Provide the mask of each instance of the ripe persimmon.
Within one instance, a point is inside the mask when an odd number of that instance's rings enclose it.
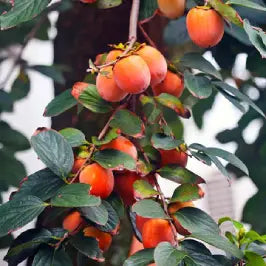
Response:
[[[145,61],[138,55],[132,55],[123,58],[116,63],[113,68],[114,78],[119,88],[123,90],[127,93],[138,94],[146,90],[150,84],[151,76],[149,68]]]
[[[77,157],[76,159],[75,157],[74,163],[72,167],[72,169],[71,173],[76,174],[80,169],[82,167],[86,160],[86,158],[81,158]]]
[[[145,61],[149,68],[151,76],[151,80],[150,82],[152,86],[153,86],[161,82],[165,79],[167,71],[167,63],[164,57],[157,49],[152,47],[153,46],[145,45],[137,51],[137,54]]]
[[[184,0],[157,0],[159,9],[162,13],[162,14],[171,19],[175,19],[180,17],[184,14],[186,3],[186,1]]]
[[[170,164],[177,164],[182,167],[186,167],[188,159],[188,155],[184,152],[180,150],[179,152],[177,149],[173,149],[171,150],[159,150],[159,151],[161,155],[161,165],[162,167],[167,165]]]
[[[79,0],[83,3],[87,3],[91,4],[96,2],[98,0]]]
[[[122,136],[117,137],[117,138],[106,144],[101,146],[101,149],[113,149],[118,150],[122,152],[126,153],[131,156],[134,160],[137,160],[138,156],[137,150],[135,146],[131,141],[126,138]]]
[[[154,86],[152,86],[152,89],[155,96],[157,96],[161,94],[162,93],[167,93],[179,98],[182,94],[184,90],[184,85],[183,78],[176,74],[168,70],[165,78],[162,82]]]
[[[87,88],[89,84],[84,82],[77,82],[73,85],[71,93],[73,97],[77,100],[78,100],[81,93]]]
[[[80,183],[90,184],[91,185],[90,194],[93,195],[98,196],[102,198],[106,198],[110,195],[113,190],[114,184],[114,179],[112,171],[110,169],[106,169],[102,167],[98,164],[96,162],[85,167],[81,172],[79,176],[79,179]]]
[[[168,211],[170,215],[173,219],[176,229],[178,233],[185,236],[186,235],[190,235],[191,233],[187,230],[180,224],[178,220],[174,215],[177,211],[183,208],[188,207],[195,207],[194,203],[191,201],[187,201],[189,202],[179,202],[171,203],[168,207]]]
[[[146,222],[152,218],[142,217],[143,216],[136,215],[136,226],[140,233],[142,233],[143,227],[145,223]]]
[[[63,223],[63,228],[69,232],[71,233],[78,230],[81,226],[84,221],[82,217],[81,216],[80,212],[77,211],[73,211],[64,218]]]
[[[161,242],[168,242],[172,244],[174,244],[175,240],[174,234],[173,234],[170,223],[166,220],[162,219],[151,219],[147,221],[144,224],[142,231],[142,239],[144,248],[154,248]]]
[[[110,102],[118,102],[125,98],[125,97],[129,94],[119,88],[116,83],[113,77],[113,71],[111,66],[103,68],[97,76],[96,81],[96,85],[98,92],[103,99]]]
[[[109,63],[116,60],[123,52],[122,50],[114,49],[116,50],[111,50],[108,54],[106,58],[106,63]]]
[[[221,40],[223,36],[224,32],[224,25],[223,18],[214,10],[207,7],[200,7],[198,6],[193,8],[189,11],[187,15],[186,22],[188,33],[192,41],[197,45],[204,48],[212,47],[218,44]]]
[[[87,226],[89,227],[84,228],[83,232],[85,237],[91,237],[96,238],[99,244],[99,248],[103,251],[104,251],[108,250],[111,244],[112,240],[112,236],[108,233],[101,231],[98,229],[92,226]]]

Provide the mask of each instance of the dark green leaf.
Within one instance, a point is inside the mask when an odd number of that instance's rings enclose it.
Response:
[[[14,239],[12,235],[10,234],[8,235],[7,235],[3,237],[0,238],[0,250],[3,249],[5,249],[10,247],[12,242]]]
[[[168,219],[169,217],[167,216],[159,203],[153,200],[149,199],[145,199],[139,201],[132,206],[132,211],[137,213],[139,215],[144,217],[153,218],[157,218]]]
[[[201,198],[204,196],[204,192],[202,190],[198,185],[192,184],[182,184],[176,188],[171,199],[171,202],[184,202],[196,200]]]
[[[175,213],[175,217],[177,218],[181,225],[191,233],[190,237],[198,239],[225,251],[233,255],[238,258],[242,258],[243,256],[242,252],[234,245],[225,238],[220,236],[218,226],[212,218],[204,212],[199,209],[191,207],[187,207],[182,209]]]
[[[106,144],[110,142],[114,139],[115,139],[120,135],[116,132],[118,132],[118,129],[114,128],[110,130],[109,130],[105,136],[102,140],[99,140],[98,137],[94,136],[92,136],[92,143],[99,146]]]
[[[159,173],[162,177],[170,180],[180,184],[190,183],[191,184],[196,184],[205,183],[204,179],[185,168],[181,167],[177,165],[168,165],[158,170]]]
[[[180,264],[187,255],[187,253],[183,251],[178,250],[171,245],[170,243],[166,242],[162,242],[155,248],[154,255],[155,262],[157,266],[176,266]]]
[[[120,129],[124,134],[136,137],[142,136],[143,134],[143,124],[141,120],[138,116],[131,112],[127,110],[119,110],[119,111],[115,113],[114,117],[111,122],[110,125],[111,127]]]
[[[31,143],[33,148],[42,162],[51,170],[57,175],[65,179],[71,171],[74,161],[74,157],[72,149],[70,145],[62,135],[57,132],[53,130],[43,130],[36,135],[31,137]]]
[[[107,223],[108,219],[108,212],[104,205],[102,204],[98,206],[96,206],[80,208],[81,214],[87,219],[95,223],[100,225],[104,225]]]
[[[97,7],[101,9],[106,9],[115,7],[120,5],[121,3],[122,5],[122,0],[98,0],[97,3]]]
[[[156,133],[155,135],[154,133],[151,139],[151,142],[152,144],[156,149],[171,150],[178,147],[179,145],[183,143],[183,141],[182,140],[178,140],[174,139],[173,138],[168,136],[161,133]]]
[[[28,195],[36,196],[37,197],[44,201],[48,200],[50,198],[55,195],[58,190],[66,183],[56,175],[50,170],[47,167],[46,169],[40,170],[24,179],[18,191],[14,194],[13,198],[15,199],[24,197]]]
[[[141,103],[143,106],[142,110],[144,114],[146,119],[147,119],[149,123],[155,123],[158,118],[158,117],[160,114],[161,113],[159,109],[157,107],[154,98],[149,96],[141,95],[139,99]]]
[[[190,151],[192,155],[200,161],[208,165],[209,167],[211,164],[212,163],[210,158],[204,153],[200,152]]]
[[[221,75],[212,64],[208,61],[201,55],[198,53],[187,53],[181,58],[180,63],[184,66],[190,68],[197,69],[216,78],[221,80],[222,79]]]
[[[124,262],[123,266],[146,266],[154,261],[153,257],[154,253],[154,249],[144,249],[135,253],[131,256]]]
[[[144,180],[138,180],[134,182],[133,187],[135,191],[136,191],[138,196],[142,198],[149,198],[154,196],[159,195],[159,192],[154,189],[153,186],[146,181]]]
[[[203,76],[197,76],[192,74],[188,71],[186,70],[184,74],[184,82],[185,86],[191,93],[194,96],[201,99],[208,98],[212,93],[212,87],[211,83],[209,79]]]
[[[55,97],[46,107],[44,112],[44,116],[49,117],[51,117],[59,115],[67,110],[71,108],[77,104],[77,102],[73,96],[71,94],[71,89],[68,89]]]
[[[87,143],[86,138],[85,140],[85,135],[79,130],[75,128],[67,128],[60,130],[59,133],[64,136],[64,137],[71,146],[72,147],[77,147]]]
[[[125,213],[125,211],[123,203],[121,199],[117,194],[113,193],[107,198],[107,202],[109,202],[115,211],[118,215],[120,219],[121,218],[124,217]]]
[[[259,10],[266,11],[266,7],[264,7],[253,1],[245,0],[229,0],[227,3],[227,4],[238,5],[250,8]]]
[[[51,204],[52,206],[61,207],[86,207],[99,206],[101,202],[100,198],[89,194],[90,190],[90,185],[86,184],[79,183],[76,183],[72,184],[66,185],[59,190],[58,190],[56,194],[51,200]]]
[[[34,196],[26,196],[20,200],[20,198],[12,200],[0,206],[0,236],[6,235],[10,232],[19,228],[29,223],[43,211],[47,205],[47,204],[42,201],[38,198]]]
[[[6,111],[7,112],[12,112],[13,110],[13,100],[11,96],[11,95],[4,91],[5,90],[0,89],[0,112]]]
[[[7,13],[0,16],[0,20],[1,28],[2,30],[10,28],[15,26],[21,23],[32,19],[32,18],[36,16],[40,13],[46,8],[50,1],[51,0],[15,0],[13,8],[8,12]]]
[[[117,150],[111,149],[105,149],[95,153],[93,157],[93,160],[100,164],[102,167],[107,168],[125,168],[129,170],[134,170],[136,167],[136,161],[129,155],[123,152]]]
[[[148,0],[144,1],[141,1],[140,9],[139,20],[143,20],[152,16],[155,11],[158,7],[157,2],[157,0]]]
[[[14,101],[20,100],[26,97],[28,94],[30,90],[30,81],[28,75],[22,69],[12,85],[10,93],[10,95]],[[1,15],[0,18],[1,20]]]

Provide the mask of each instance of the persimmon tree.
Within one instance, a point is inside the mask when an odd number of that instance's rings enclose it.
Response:
[[[198,160],[210,166],[214,164],[225,177],[230,179],[230,174],[219,159],[225,160],[245,174],[249,174],[247,167],[238,157],[224,150],[195,143],[186,143],[183,137],[182,119],[190,119],[191,111],[181,100],[184,89],[197,99],[207,99],[213,92],[220,93],[240,110],[246,111],[242,104],[246,104],[264,118],[264,112],[245,94],[236,88],[224,82],[221,73],[201,55],[196,53],[185,53],[178,62],[165,57],[142,26],[157,14],[176,20],[185,13],[185,1],[148,1],[132,0],[129,20],[128,41],[106,46],[106,52],[88,60],[88,68],[84,70],[84,80],[77,80],[72,87],[54,98],[47,106],[44,112],[45,116],[54,117],[76,106],[77,113],[85,112],[103,119],[105,124],[96,136],[86,134],[74,127],[64,128],[58,131],[46,128],[37,128],[31,139],[31,145],[46,168],[30,175],[22,180],[18,190],[12,193],[9,201],[0,206],[0,237],[5,236],[40,216],[49,222],[39,224],[37,228],[24,231],[12,242],[5,259],[9,265],[17,265],[28,258],[31,265],[85,265],[93,261],[104,262],[106,253],[112,244],[112,239],[119,236],[121,220],[128,218],[135,236],[143,245],[142,249],[124,259],[123,265],[147,265],[154,263],[158,265],[265,265],[264,256],[258,243],[266,243],[266,238],[253,230],[248,230],[239,222],[227,217],[221,217],[217,224],[208,214],[194,206],[193,202],[205,196],[200,184],[206,183],[204,179],[186,168],[187,160]],[[198,6],[189,6],[186,23],[189,36],[196,45],[207,48],[217,45],[223,37],[225,23],[234,25],[245,31],[250,41],[262,56],[266,55],[266,34],[262,29],[253,26],[234,9],[234,5],[243,5],[251,9],[265,10],[264,7],[250,1],[231,1],[224,3],[219,0],[208,0]],[[48,5],[50,1],[15,1],[11,9],[0,17],[1,29],[8,29],[31,19],[40,13],[54,8],[61,3]],[[82,5],[93,5],[97,8],[108,8],[121,5],[121,1],[100,0],[96,1],[82,0]],[[159,178],[171,180],[176,188],[171,198],[166,198],[158,182]],[[235,228],[235,234],[228,232],[223,237],[218,227],[225,222],[231,222]],[[223,251],[225,255],[213,255],[206,243]],[[138,42],[138,27],[146,39],[146,43]],[[23,70],[19,82],[26,81]],[[68,8],[66,3],[60,8]],[[54,227],[52,221],[58,221]]]

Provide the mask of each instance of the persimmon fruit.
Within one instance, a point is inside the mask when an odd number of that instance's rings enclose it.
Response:
[[[87,88],[89,84],[84,82],[77,82],[73,85],[71,93],[73,97],[77,100],[78,100],[81,93]]]
[[[122,50],[114,49],[115,50],[111,50],[108,54],[106,58],[106,63],[109,63],[116,60],[123,52]]]
[[[155,96],[157,96],[161,94],[162,93],[167,93],[179,98],[182,94],[184,90],[184,85],[183,78],[177,74],[174,73],[168,70],[165,78],[162,82],[154,86],[152,86],[152,89]]]
[[[145,223],[146,222],[152,218],[143,217],[139,215],[136,215],[136,226],[140,233],[142,233],[143,227]]]
[[[82,167],[86,160],[86,158],[81,158],[77,157],[76,159],[75,157],[74,163],[72,167],[72,171],[71,172],[72,174],[76,174],[80,169]]]
[[[113,71],[115,80],[119,88],[123,90],[128,93],[138,94],[146,90],[150,84],[151,76],[149,68],[145,61],[138,55],[130,55],[119,60],[114,66]]]
[[[89,227],[84,228],[83,232],[85,237],[91,237],[96,238],[99,244],[99,248],[103,251],[104,251],[108,250],[111,244],[112,240],[112,236],[108,233],[101,231],[98,229],[92,226],[87,226]]]
[[[144,248],[154,248],[161,242],[168,242],[172,244],[174,244],[175,240],[174,234],[173,234],[170,223],[166,220],[162,219],[156,219],[151,219],[145,222],[142,231],[142,239]]]
[[[151,81],[150,82],[152,86],[153,86],[161,82],[165,79],[167,72],[167,63],[165,57],[155,48],[151,46],[147,45],[145,45],[137,51],[137,54],[145,61],[149,68],[151,77]]]
[[[170,19],[176,19],[180,17],[184,14],[186,3],[186,1],[184,0],[157,0],[159,9],[163,15],[169,18]]]
[[[162,167],[167,165],[170,164],[176,164],[182,167],[186,167],[188,159],[188,155],[184,152],[180,150],[174,149],[170,150],[159,150],[159,151],[161,155],[161,165]]]
[[[84,221],[82,217],[81,216],[80,212],[77,211],[73,211],[64,218],[63,223],[63,228],[69,232],[71,233],[78,230],[81,226]]]
[[[103,99],[110,102],[118,102],[124,99],[128,94],[128,93],[120,89],[117,85],[114,79],[113,75],[113,71],[111,65],[107,67],[103,68],[97,76],[96,81],[96,85],[98,92]]]
[[[96,2],[98,0],[79,0],[83,3],[86,3],[91,4]]]
[[[85,167],[81,172],[79,176],[79,182],[82,183],[89,184],[91,185],[90,194],[93,195],[98,196],[102,198],[106,198],[110,195],[113,190],[114,184],[114,179],[112,171],[110,169],[106,169],[102,167],[98,164],[96,162]]]
[[[224,24],[223,19],[215,10],[205,7],[198,6],[193,8],[188,12],[186,20],[186,24],[189,36],[194,43],[200,47],[205,48],[213,47],[218,44],[221,40],[223,36],[224,32]]]

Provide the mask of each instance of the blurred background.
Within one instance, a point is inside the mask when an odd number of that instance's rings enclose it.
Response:
[[[42,168],[42,164],[30,147],[29,139],[37,127],[51,127],[58,130],[67,127],[77,127],[91,136],[102,126],[96,115],[92,117],[88,111],[83,111],[78,117],[75,109],[53,118],[43,116],[46,105],[58,94],[71,86],[76,81],[85,79],[89,58],[94,59],[96,55],[109,49],[107,44],[125,42],[127,38],[130,1],[125,0],[121,6],[105,10],[99,10],[91,6],[68,0],[52,1],[49,11],[31,21],[9,30],[0,32],[0,198],[0,202],[5,202],[24,177]],[[213,167],[206,166],[194,159],[189,159],[188,168],[204,178],[208,182],[203,186],[206,196],[195,204],[206,211],[215,219],[226,216],[242,221],[260,233],[266,233],[266,206],[265,201],[266,177],[266,124],[255,111],[249,109],[244,115],[220,94],[213,93],[212,97],[200,101],[185,92],[181,99],[192,111],[193,119],[183,120],[185,141],[189,144],[195,142],[211,147],[219,147],[236,154],[246,164],[250,171],[250,177],[244,176],[233,167],[227,166],[233,176],[230,182]],[[157,15],[143,27],[166,56],[174,61],[179,58],[186,52],[199,52],[220,71],[226,81],[248,95],[265,113],[266,109],[266,64],[257,51],[251,46],[245,33],[239,29],[227,26],[225,36],[219,45],[207,51],[202,51],[191,43],[186,31],[184,17],[171,21]],[[266,14],[259,11],[248,12],[247,8],[239,8],[240,15],[249,19],[253,24],[266,29]],[[13,237],[0,238],[0,265],[7,265],[2,259]],[[165,194],[171,196],[175,187],[169,182],[160,179]],[[0,1],[0,13],[7,9],[7,5],[4,1]],[[188,7],[195,5],[194,1],[188,1]],[[140,41],[145,41],[144,37],[139,33]],[[266,1],[256,0],[261,4],[266,4]],[[34,226],[34,222],[28,226]]]

